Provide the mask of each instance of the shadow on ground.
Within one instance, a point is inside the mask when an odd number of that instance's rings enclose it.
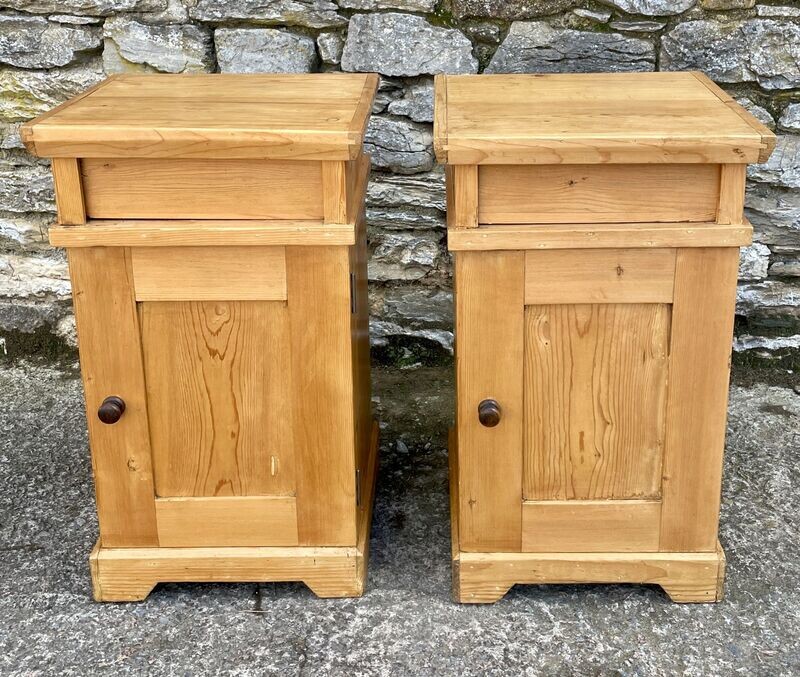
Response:
[[[86,557],[97,535],[80,383],[74,370],[18,365],[0,370],[0,671],[4,675],[64,674],[403,675],[453,674],[642,675],[797,674],[800,669],[800,598],[797,594],[800,496],[799,439],[800,397],[790,389],[755,382],[732,387],[721,536],[728,558],[727,600],[717,605],[675,605],[658,588],[643,586],[518,586],[494,606],[459,606],[450,601],[446,431],[453,411],[451,369],[376,370],[374,403],[382,422],[381,459],[367,594],[362,599],[318,600],[302,584],[162,585],[142,604],[99,604],[92,602]]]

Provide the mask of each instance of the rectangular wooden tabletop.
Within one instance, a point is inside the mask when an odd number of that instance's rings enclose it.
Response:
[[[462,75],[441,75],[436,78],[435,148],[438,160],[451,164],[524,164],[662,162],[715,162],[744,163],[764,161],[774,146],[775,136],[707,77],[697,72],[645,73]]]
[[[245,74],[157,75],[125,74],[111,77],[92,89],[23,126],[22,137],[31,152],[44,157],[206,157],[294,158],[329,160],[352,159],[359,154],[378,78],[375,74]]]

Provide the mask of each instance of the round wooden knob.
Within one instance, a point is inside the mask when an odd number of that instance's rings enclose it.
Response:
[[[498,425],[501,419],[501,408],[497,401],[493,399],[484,399],[478,406],[478,417],[481,424],[486,427],[494,427]]]
[[[122,398],[115,396],[110,396],[104,399],[98,410],[98,417],[104,424],[113,424],[119,421],[125,410],[125,403]]]

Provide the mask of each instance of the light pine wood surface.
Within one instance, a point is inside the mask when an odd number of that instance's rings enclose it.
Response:
[[[319,597],[353,597],[362,595],[366,586],[369,551],[369,538],[374,498],[374,481],[370,481],[360,511],[358,537],[355,547],[160,547],[114,548],[97,543],[89,558],[95,599],[99,601],[136,601],[145,599],[158,582],[263,582],[302,581]],[[372,479],[376,476],[378,457],[378,425],[374,423],[371,430],[369,461],[365,470]]]
[[[156,500],[156,513],[160,547],[203,547],[288,546],[297,545],[297,528],[296,499],[292,496],[229,496],[225,497],[196,497],[160,498]]]
[[[70,248],[102,536],[90,560],[97,600],[142,600],[159,581],[302,580],[321,597],[358,596],[364,590],[377,458],[377,429],[371,417],[365,199],[371,164],[361,147],[379,77],[371,74],[147,76],[117,75],[25,126],[21,133],[30,151],[52,159],[60,221],[50,231],[51,243]],[[93,413],[112,394],[123,400],[105,406],[102,425]]]
[[[523,495],[529,499],[610,499],[659,498],[661,491],[661,472],[669,353],[670,307],[664,304],[588,304],[525,307],[524,399],[525,403]]]
[[[494,164],[723,163],[764,162],[775,145],[775,136],[712,83],[691,72],[658,72],[654,73],[452,75],[436,77],[436,101],[446,101],[447,110],[435,116],[434,147],[439,161],[450,164]]]
[[[291,359],[288,364],[291,376],[292,433],[296,459],[299,544],[304,545],[356,545],[356,505],[355,426],[353,406],[353,358],[351,340],[350,255],[347,247],[286,247],[286,258]]]
[[[728,391],[739,253],[731,248],[710,249],[683,249],[678,252],[672,326],[669,387],[663,472],[663,505],[661,531],[661,549],[665,551],[712,551],[716,546],[727,413]]]
[[[73,158],[52,158],[51,166],[54,182],[58,219],[59,223],[67,225],[76,225],[86,223],[86,212],[79,161]]]
[[[479,171],[478,181],[477,220],[482,224],[546,223],[685,222],[713,221],[717,215],[720,174],[719,165],[709,164],[676,165],[672,164],[628,165],[476,165],[457,166],[462,172],[471,167]]]
[[[659,548],[659,530],[661,507],[661,500],[548,500],[544,501],[524,501],[523,506],[522,551],[527,552],[657,552]]]
[[[317,221],[247,220],[208,219],[200,220],[170,220],[104,219],[100,220],[89,220],[85,225],[77,226],[52,225],[49,229],[49,240],[51,245],[61,247],[115,246],[134,247],[215,246],[310,245],[355,245],[355,230],[353,224],[323,224]]]
[[[92,219],[151,219],[321,219],[323,214],[321,162],[307,161],[228,159],[173,159],[126,158],[122,159],[85,159],[80,162],[87,213]],[[337,223],[346,223],[343,216]]]
[[[234,246],[215,247],[199,246],[183,246],[155,248],[130,248],[137,301],[196,300],[286,300],[287,294],[285,248],[260,246],[256,247]]]
[[[743,215],[745,194],[746,176],[746,165],[726,164],[721,166],[720,187],[716,221],[721,224],[735,224],[742,223],[744,219]]]
[[[578,304],[590,302],[599,303],[672,303],[676,254],[674,249],[609,249],[594,250],[584,249],[572,250],[525,251],[525,304]]]
[[[23,125],[21,135],[30,152],[45,157],[121,158],[272,158],[330,160],[352,160],[360,154],[364,131],[378,82],[376,74],[327,74],[215,74],[181,75],[125,74],[109,78],[100,86],[68,102],[54,111]]]
[[[296,487],[295,452],[292,440],[292,409],[291,402],[289,320],[286,304],[278,302],[147,302],[140,304],[144,358],[156,493],[160,497],[294,495]]]
[[[456,332],[458,339],[456,368],[457,406],[456,415],[459,450],[460,544],[462,550],[490,551],[497,550],[519,551],[521,542],[523,403],[524,306],[524,260],[522,252],[461,252],[455,258],[456,294]],[[478,406],[483,399],[495,399],[501,407],[501,422],[494,428],[483,427],[478,420]]]
[[[447,212],[447,222],[449,228],[473,228],[478,227],[479,181],[478,167],[471,165],[447,165],[446,170]]]
[[[448,249],[453,251],[526,250],[625,248],[629,249],[695,247],[735,247],[746,246],[752,242],[752,227],[745,219],[741,225],[720,225],[716,223],[676,224],[651,223],[581,224],[537,224],[535,228],[525,224],[503,225],[468,229],[448,228]]]
[[[752,228],[743,214],[747,163],[766,161],[775,143],[775,136],[701,73],[437,76],[435,82],[434,144],[437,157],[448,165],[448,246],[455,256],[457,424],[450,441],[454,597],[461,602],[494,602],[516,583],[655,583],[677,602],[721,600],[725,558],[717,540],[730,352],[739,247],[752,242]],[[477,403],[491,397],[499,402],[501,418],[478,421]],[[519,257],[523,257],[521,301],[519,297]]]
[[[688,603],[716,602],[722,600],[725,569],[725,557],[720,547],[716,552],[702,553],[621,552],[605,553],[460,553],[457,600],[464,603],[491,603],[501,599],[514,584],[636,583],[660,585],[673,602]]]
[[[68,256],[78,337],[101,540],[106,546],[137,547],[158,545],[150,439],[139,323],[134,293],[129,253],[126,249],[97,247],[69,250]],[[97,411],[105,397],[120,396],[127,405],[124,414],[115,425],[107,425],[98,420]]]

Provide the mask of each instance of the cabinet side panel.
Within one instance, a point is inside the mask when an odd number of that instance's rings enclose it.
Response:
[[[729,374],[739,249],[735,248],[705,248],[701,249],[679,249],[677,259],[672,328],[670,368],[663,475],[663,501],[660,547],[662,551],[679,552],[703,551],[712,552],[716,549],[723,454],[725,438]]]
[[[525,309],[525,375],[524,498],[537,500],[658,498],[660,494],[669,345],[670,307],[666,304],[587,304],[579,305],[530,305]]]
[[[290,327],[292,385],[293,429],[297,478],[297,497],[299,545],[356,545],[355,462],[349,263],[348,247],[286,247],[287,287]]]
[[[95,480],[100,533],[103,546],[158,546],[150,444],[139,328],[128,250],[121,248],[81,248],[68,251],[87,412],[87,419]],[[110,425],[102,423],[95,413],[105,397],[120,396],[126,404],[125,412],[117,423]]]
[[[295,486],[289,358],[289,322],[286,302],[145,302],[140,304],[143,348],[156,489],[159,497],[293,495]]]
[[[351,327],[352,337],[353,393],[356,452],[356,466],[359,472],[361,503],[368,494],[368,485],[372,481],[367,472],[369,459],[372,427],[371,402],[371,384],[369,326],[369,304],[368,293],[366,227],[365,213],[363,207],[356,221],[356,244],[349,248],[353,291]]]
[[[456,259],[457,409],[460,513],[459,526],[461,551],[518,551],[521,545],[523,389],[522,384],[524,292],[524,252],[458,252]],[[501,422],[495,427],[485,427],[478,421],[478,405],[484,399],[496,399],[501,409]]]

